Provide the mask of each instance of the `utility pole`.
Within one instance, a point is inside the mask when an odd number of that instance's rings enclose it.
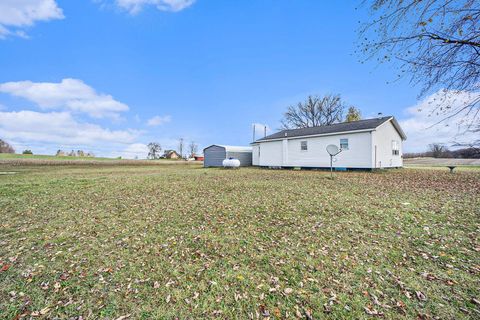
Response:
[[[183,148],[184,140],[185,139],[181,138],[179,140],[179,150],[181,158],[183,158]]]

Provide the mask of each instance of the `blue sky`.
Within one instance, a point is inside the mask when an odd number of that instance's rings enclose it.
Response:
[[[0,136],[15,145],[18,150],[30,147],[35,153],[53,153],[58,149],[85,149],[104,156],[145,157],[145,143],[158,140],[164,148],[176,148],[178,138],[183,137],[186,142],[195,141],[202,147],[214,144],[247,145],[252,139],[252,123],[264,124],[276,131],[283,113],[288,106],[304,99],[310,94],[338,93],[350,104],[360,108],[364,117],[375,116],[378,112],[395,116],[404,123],[407,135],[424,139],[407,140],[406,151],[419,151],[438,134],[434,129],[425,134],[419,126],[424,119],[413,112],[423,101],[417,101],[418,88],[413,87],[406,78],[395,82],[397,71],[393,65],[377,65],[374,61],[363,64],[355,53],[359,21],[366,21],[369,17],[365,8],[356,9],[360,1],[288,1],[279,0],[247,1],[189,0],[25,0],[28,5],[40,8],[36,15],[24,14],[22,6],[14,0],[6,0],[0,7]],[[445,131],[442,139],[447,140],[452,131]]]

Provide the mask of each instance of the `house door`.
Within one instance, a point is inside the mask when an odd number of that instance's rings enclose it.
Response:
[[[374,152],[375,152],[374,155],[375,165],[374,163],[374,168],[377,168],[377,145],[375,145]]]

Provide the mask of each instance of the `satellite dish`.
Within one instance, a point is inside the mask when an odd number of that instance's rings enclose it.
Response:
[[[342,149],[339,148],[335,145],[331,144],[327,146],[326,149],[330,156],[330,163],[331,179],[333,179],[333,163],[337,161],[337,159],[333,157],[337,155],[341,152],[342,152]]]
[[[333,156],[337,155],[340,151],[340,150],[336,145],[330,144],[332,145],[328,145],[326,149],[328,153],[332,156]]]

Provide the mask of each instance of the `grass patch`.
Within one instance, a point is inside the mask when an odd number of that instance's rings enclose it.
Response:
[[[235,319],[258,318],[365,318],[376,314],[389,318],[439,317],[444,318],[478,318],[480,244],[478,244],[480,171],[460,171],[452,176],[448,172],[429,170],[391,170],[378,174],[363,172],[335,172],[335,180],[327,179],[329,172],[242,168],[238,170],[203,169],[197,166],[148,166],[14,167],[18,174],[0,176],[0,205],[2,216],[0,227],[0,318],[10,319],[19,315],[55,318],[114,319],[127,315],[135,319],[166,318],[215,318]],[[5,165],[0,171],[10,171]]]
[[[51,160],[74,160],[78,161],[87,160],[96,160],[100,161],[105,160],[114,160],[114,158],[92,157],[86,157],[64,156],[44,155],[40,155],[18,154],[0,153],[0,159],[28,159]]]

